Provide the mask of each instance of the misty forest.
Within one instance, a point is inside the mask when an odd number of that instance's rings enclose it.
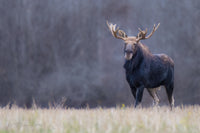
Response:
[[[107,20],[112,23],[116,24],[128,34],[136,36],[139,32],[138,28],[151,30],[154,24],[160,23],[160,26],[150,39],[140,41],[149,48],[152,53],[164,53],[170,56],[174,60],[175,66],[175,81],[174,92],[175,106],[200,104],[200,22],[200,0],[195,0],[191,1],[187,0],[178,1],[162,0],[154,0],[150,1],[140,0],[111,0],[107,1],[93,0],[0,0],[0,102],[0,107],[15,104],[21,107],[30,107],[35,103],[40,107],[46,107],[62,104],[66,107],[82,108],[87,107],[115,107],[118,105],[132,106],[135,102],[125,76],[125,71],[123,67],[124,61],[124,54],[123,52],[124,42],[116,39],[112,36],[106,24]],[[163,87],[158,92],[160,99],[160,105],[168,105],[167,95]],[[147,107],[152,105],[152,99],[145,89],[142,104]]]

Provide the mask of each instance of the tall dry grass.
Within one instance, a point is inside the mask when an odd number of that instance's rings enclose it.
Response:
[[[0,108],[0,133],[6,133],[10,132],[21,133],[135,133],[133,132],[142,133],[200,133],[200,106],[176,107],[172,112],[168,107],[152,108],[144,108],[136,109],[122,106],[121,108],[119,107],[107,109],[98,108],[96,109],[64,109],[60,108],[42,109],[38,108],[28,109],[23,109],[16,107],[10,109],[6,108]]]

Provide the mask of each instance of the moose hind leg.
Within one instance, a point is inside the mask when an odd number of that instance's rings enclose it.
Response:
[[[147,89],[149,93],[152,97],[154,101],[153,104],[153,105],[158,106],[159,102],[159,100],[157,92],[158,88],[151,88]]]
[[[173,91],[174,85],[174,84],[172,83],[169,85],[165,86],[168,98],[168,100],[170,104],[171,110],[172,108],[174,105]]]

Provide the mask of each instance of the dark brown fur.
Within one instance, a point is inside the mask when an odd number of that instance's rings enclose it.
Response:
[[[162,85],[164,85],[165,86],[168,97],[169,102],[172,108],[173,104],[173,96],[172,96],[174,84],[174,64],[172,59],[166,55],[164,54],[153,54],[149,51],[147,47],[141,43],[137,43],[139,44],[134,44],[135,46],[135,53],[133,53],[132,59],[128,60],[126,60],[124,66],[126,73],[126,78],[130,86],[133,95],[136,100],[135,103],[135,107],[141,102],[144,88],[156,88]]]
[[[114,37],[120,39],[124,40],[125,44],[124,50],[125,62],[124,66],[126,73],[126,78],[128,82],[131,89],[133,95],[136,100],[135,103],[135,108],[142,100],[142,99],[144,88],[147,88],[149,93],[154,99],[154,101],[158,102],[159,100],[157,96],[156,89],[151,90],[153,89],[151,88],[157,88],[161,86],[165,86],[171,108],[173,108],[172,107],[174,103],[173,96],[172,96],[174,85],[174,63],[172,59],[166,55],[164,54],[152,54],[146,46],[139,42],[141,40],[150,38],[153,34],[158,28],[160,24],[160,22],[156,27],[155,24],[152,31],[146,38],[147,30],[143,31],[139,28],[140,31],[136,37],[134,36],[127,36],[125,32],[116,28],[116,24],[114,25],[110,23],[107,22],[108,27]]]

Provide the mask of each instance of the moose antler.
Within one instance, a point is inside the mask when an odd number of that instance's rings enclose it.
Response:
[[[121,30],[120,31],[118,26],[116,29],[116,24],[109,23],[107,20],[107,25],[110,31],[115,38],[125,40],[125,39],[127,36],[125,32]]]
[[[160,23],[158,23],[158,24],[155,28],[155,23],[152,31],[146,38],[147,31],[147,27],[145,31],[144,31],[139,28],[138,28],[140,32],[139,32],[137,36],[137,40],[138,42],[143,39],[147,39],[151,37],[156,30],[157,30],[160,25]]]

